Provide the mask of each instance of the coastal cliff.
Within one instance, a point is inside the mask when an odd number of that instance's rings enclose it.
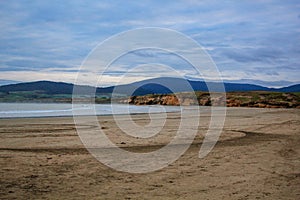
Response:
[[[300,108],[300,97],[299,93],[287,93],[265,92],[231,92],[226,94],[226,107],[248,107],[271,108]],[[212,99],[209,93],[205,92],[196,92],[196,98],[190,93],[180,93],[176,94],[156,95],[133,96],[128,99],[123,101],[122,103],[127,103],[137,105],[168,105],[172,106],[185,105],[190,105],[211,106],[212,104],[218,106],[222,106],[222,101],[224,105],[224,95],[217,98]]]

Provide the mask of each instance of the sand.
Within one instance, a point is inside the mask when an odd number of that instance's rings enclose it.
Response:
[[[199,149],[208,127],[210,113],[202,114],[197,136],[187,152],[176,161],[165,168],[154,172],[143,174],[135,174],[116,171],[97,161],[83,146],[77,134],[73,119],[69,117],[45,118],[0,119],[0,199],[7,199],[300,199],[300,109],[268,109],[246,108],[228,108],[226,122],[220,140],[210,154],[202,160],[198,158]],[[148,139],[139,139],[127,136],[119,130],[111,116],[98,117],[107,136],[117,145],[129,151],[140,152],[148,152],[160,148],[169,142],[176,132],[180,115],[176,113],[169,113],[167,121],[164,128],[159,135]],[[149,123],[149,115],[132,115],[137,124],[144,125]],[[92,130],[92,126],[81,127]]]

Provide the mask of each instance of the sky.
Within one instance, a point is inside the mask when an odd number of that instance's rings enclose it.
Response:
[[[195,40],[204,48],[214,61],[223,79],[228,82],[245,82],[274,87],[280,87],[300,83],[300,1],[263,0],[239,1],[228,0],[220,1],[212,0],[152,1],[148,0],[134,1],[102,1],[79,0],[65,1],[11,0],[9,1],[0,1],[0,80],[23,82],[43,80],[74,82],[78,71],[84,60],[97,45],[113,35],[136,28],[154,27],[171,29],[179,32]],[[140,65],[138,73],[128,78],[128,82],[166,75],[166,68],[160,66],[167,65],[185,73],[188,67],[183,62],[171,55],[160,51],[146,50],[131,53],[115,62],[115,72],[108,73],[103,82],[103,86],[116,84],[122,75],[136,65]],[[142,68],[155,62],[158,64],[149,68]],[[169,59],[170,63],[158,63]],[[143,60],[139,63],[133,61]],[[88,80],[82,82],[88,84]]]

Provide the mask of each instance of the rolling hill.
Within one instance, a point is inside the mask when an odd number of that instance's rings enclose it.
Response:
[[[113,92],[130,96],[133,95],[160,94],[164,94],[181,92],[196,91],[208,91],[208,87],[204,81],[194,81],[190,80],[186,81],[185,79],[165,77],[167,78],[158,78],[145,80],[124,85],[113,86],[100,88],[94,88],[90,86],[77,86],[83,91],[88,90],[92,90],[96,89],[96,94],[110,94]],[[36,82],[20,83],[0,86],[0,92],[4,93],[21,92],[26,92],[34,91],[50,95],[61,94],[72,94],[74,85],[70,83],[59,82],[43,81],[38,81]],[[226,92],[234,92],[257,91],[262,91],[285,92],[300,92],[300,84],[290,86],[277,89],[273,88],[270,88],[252,84],[228,83],[224,83],[224,85]],[[217,83],[210,82],[210,87],[211,91],[216,92],[220,91],[219,86]],[[187,87],[186,86],[188,82],[191,86]]]

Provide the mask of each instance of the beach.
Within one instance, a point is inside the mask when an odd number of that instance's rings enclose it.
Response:
[[[212,151],[206,157],[199,159],[198,154],[210,121],[210,112],[203,112],[195,139],[190,147],[177,161],[162,169],[150,173],[140,174],[127,173],[114,170],[101,163],[86,150],[79,137],[72,117],[55,117],[0,119],[0,199],[300,199],[300,109],[293,109],[243,108],[228,108],[224,127],[220,139]],[[167,120],[165,126],[157,136],[146,139],[139,139],[124,135],[114,121],[112,116],[99,116],[98,118],[106,135],[118,146],[132,152],[149,152],[160,148],[167,144],[173,138],[177,131],[180,118],[180,112],[167,113]],[[150,119],[148,114],[136,114],[131,117],[138,125],[147,125]],[[93,127],[88,125],[81,128],[93,131]],[[161,113],[153,113],[158,117],[164,115]],[[82,116],[83,122],[86,116]],[[194,120],[192,115],[190,120]]]

